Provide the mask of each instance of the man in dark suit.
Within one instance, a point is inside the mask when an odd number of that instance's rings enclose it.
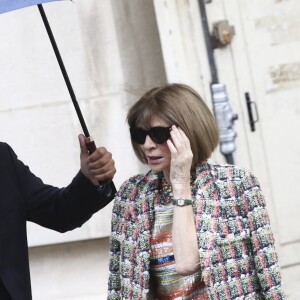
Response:
[[[64,188],[58,188],[45,184],[37,177],[19,160],[10,146],[4,143],[0,143],[0,300],[32,300],[29,267],[26,227],[26,221],[30,221],[62,233],[80,226],[85,222],[96,212],[108,204],[113,198],[116,191],[112,180],[116,170],[111,154],[103,147],[99,148],[89,156],[82,134],[79,138],[81,150],[80,158],[81,164],[81,169],[68,186]],[[110,182],[99,187],[99,182]]]

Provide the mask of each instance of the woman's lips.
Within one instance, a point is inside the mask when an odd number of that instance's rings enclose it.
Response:
[[[159,164],[161,161],[162,157],[158,156],[148,156],[148,159],[149,163],[154,164]]]

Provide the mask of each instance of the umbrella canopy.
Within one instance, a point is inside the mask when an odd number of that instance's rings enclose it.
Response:
[[[29,6],[40,4],[48,2],[59,1],[63,1],[61,0],[1,0],[0,3],[0,13],[4,13],[9,11],[18,9],[23,8]]]

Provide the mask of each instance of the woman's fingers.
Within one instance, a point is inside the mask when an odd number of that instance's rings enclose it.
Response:
[[[192,163],[192,157],[193,157],[191,149],[189,140],[183,131],[175,126],[172,126],[171,139],[167,141],[167,143],[171,153],[171,159],[170,178],[173,188],[176,186],[180,186],[184,185],[189,182],[191,165]]]
[[[183,131],[183,130],[173,125],[172,127],[171,134],[172,141],[170,141],[170,143],[168,143],[171,153],[176,154],[174,153],[182,154],[192,154],[190,143],[189,139]],[[172,142],[173,147],[170,148]]]
[[[190,144],[189,140],[181,128],[177,128],[177,127],[173,125],[172,127],[171,134],[172,140],[176,148],[176,149],[181,150],[179,149],[186,150],[190,148]]]

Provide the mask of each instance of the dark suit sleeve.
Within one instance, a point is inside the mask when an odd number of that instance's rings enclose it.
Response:
[[[91,217],[96,212],[108,204],[113,198],[116,191],[114,184],[110,183],[111,194],[108,196],[103,192],[99,192],[97,188],[79,171],[78,173],[68,186],[60,189],[43,183],[41,179],[35,176],[17,157],[13,150],[8,146],[11,158],[15,168],[16,175],[24,201],[26,215],[26,219],[40,225],[60,232],[64,232],[79,227]]]

